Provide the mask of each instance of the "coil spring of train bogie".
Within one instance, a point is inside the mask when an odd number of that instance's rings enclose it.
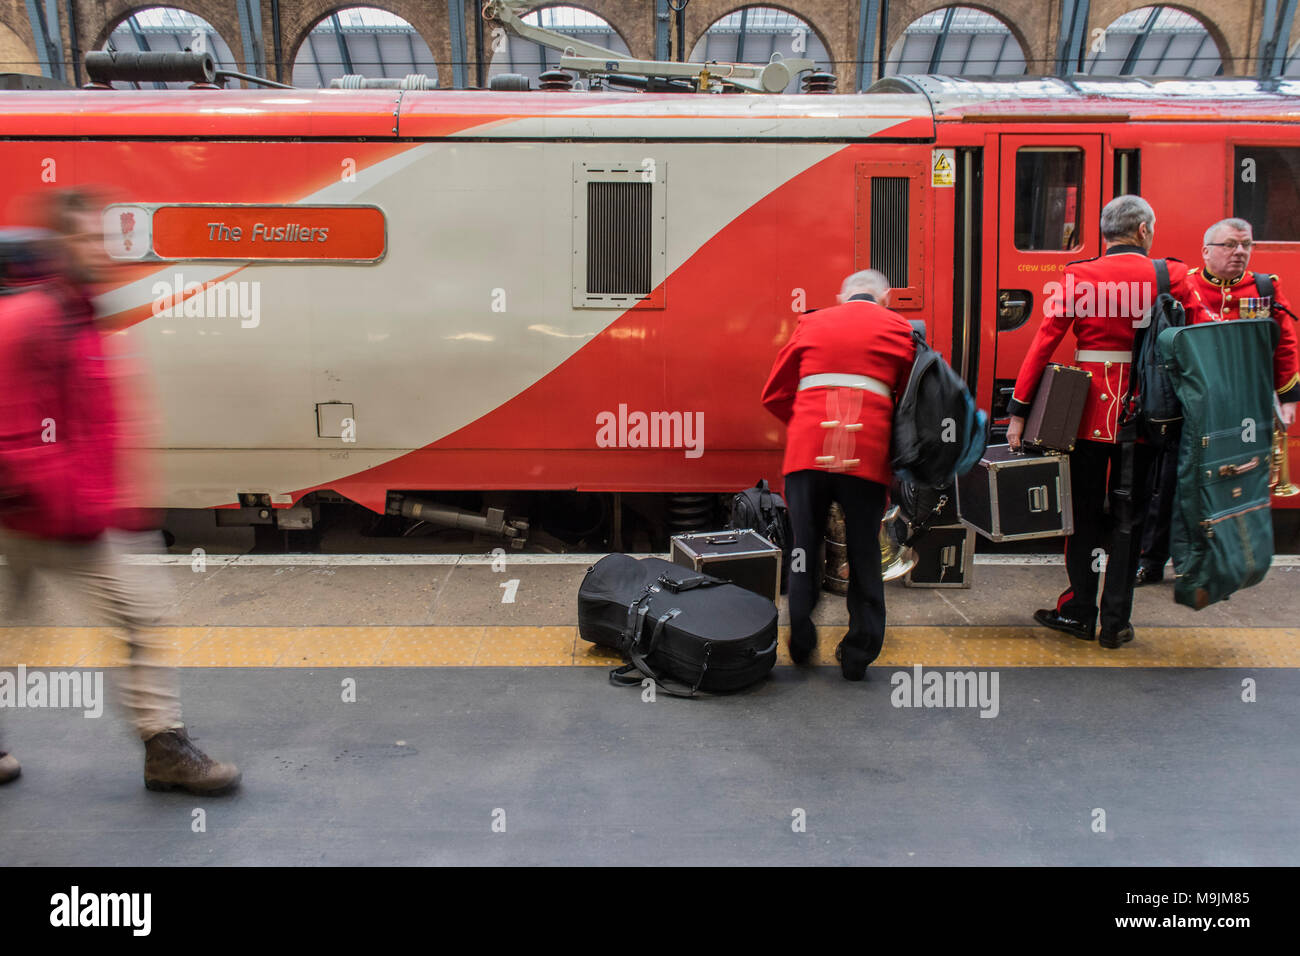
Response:
[[[666,522],[670,535],[711,530],[714,524],[715,496],[710,494],[679,494],[667,495]]]

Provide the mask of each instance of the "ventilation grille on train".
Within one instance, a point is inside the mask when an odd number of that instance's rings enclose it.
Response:
[[[870,267],[885,274],[893,288],[903,288],[909,285],[908,260],[909,236],[909,177],[871,177]]]
[[[653,287],[651,275],[652,227],[652,182],[588,182],[587,187],[587,293],[594,295],[647,295]]]

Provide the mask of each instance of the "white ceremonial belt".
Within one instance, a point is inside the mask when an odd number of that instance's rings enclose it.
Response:
[[[802,377],[799,382],[798,390],[821,387],[843,387],[867,390],[887,398],[892,398],[892,392],[884,382],[870,376],[846,373],[820,373]]]
[[[1132,351],[1080,350],[1076,350],[1075,355],[1075,361],[1082,362],[1132,364]]]

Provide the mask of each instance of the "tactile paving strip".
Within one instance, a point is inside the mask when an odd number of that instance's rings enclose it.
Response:
[[[611,666],[620,660],[617,654],[582,641],[575,626],[324,626],[320,627],[178,627],[161,629],[178,667],[487,666]],[[1041,628],[972,626],[950,627],[904,626],[889,628],[878,665],[895,666],[916,664],[974,667],[1300,667],[1300,628],[1213,628],[1143,627],[1132,644],[1113,650]],[[111,629],[88,627],[0,627],[0,667],[112,667],[124,664],[124,646]],[[845,633],[844,627],[821,627],[813,663],[834,664],[834,647]],[[788,627],[781,627],[778,664],[788,664]]]

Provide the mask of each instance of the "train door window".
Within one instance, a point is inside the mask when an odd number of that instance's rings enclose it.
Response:
[[[1015,194],[1015,247],[1023,251],[1053,250],[1058,251],[1076,249],[1080,244],[1080,217],[1083,206],[1084,153],[1080,148],[1022,147],[1016,153]]]
[[[1116,149],[1113,156],[1113,196],[1130,195],[1140,195],[1141,191],[1140,172],[1140,151],[1136,149]]]
[[[643,307],[662,308],[665,300],[664,287],[666,264],[666,173],[665,164],[648,158],[639,165],[625,164],[576,163],[573,171],[573,246],[572,303],[575,308],[601,308],[626,309],[639,304]]]
[[[891,287],[890,306],[902,310],[918,308],[923,304],[924,255],[922,241],[922,227],[926,197],[924,177],[928,171],[926,164],[914,161],[858,163],[855,236],[855,269],[876,269],[886,275]]]
[[[1251,222],[1255,241],[1300,242],[1300,148],[1244,146],[1238,144],[1235,148],[1233,205],[1233,216]]]

